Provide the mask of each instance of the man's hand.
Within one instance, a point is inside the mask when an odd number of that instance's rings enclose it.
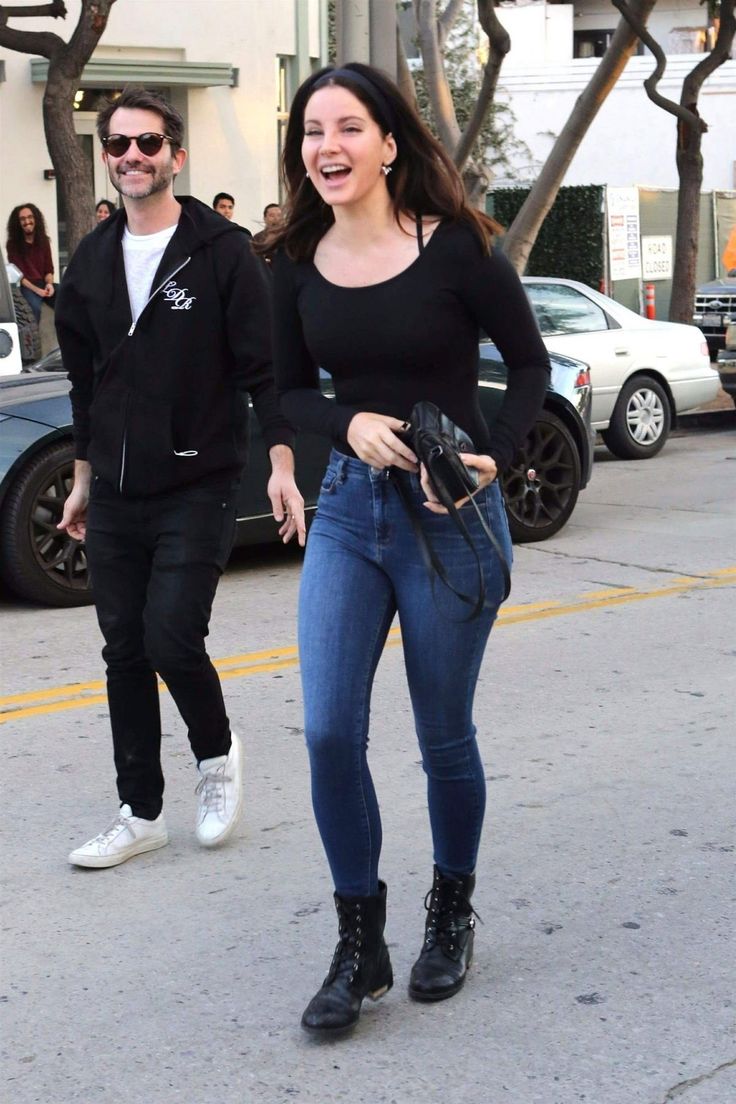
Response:
[[[294,453],[287,445],[275,445],[269,451],[272,467],[272,473],[267,486],[267,492],[272,505],[274,518],[280,524],[279,533],[283,543],[288,543],[296,533],[300,547],[305,546],[306,530],[304,514],[304,500],[298,489],[294,477]]]
[[[44,293],[45,298],[51,298],[55,295],[55,290],[53,282],[48,282],[45,286]]]
[[[87,461],[75,460],[73,488],[65,502],[62,519],[56,527],[60,530],[66,531],[74,540],[83,541],[86,537],[87,508],[88,504],[91,479],[91,468]]]

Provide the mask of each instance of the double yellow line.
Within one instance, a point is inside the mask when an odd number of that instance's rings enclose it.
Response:
[[[699,576],[674,577],[667,585],[647,590],[634,587],[619,587],[584,593],[571,600],[551,599],[515,606],[507,606],[501,612],[496,623],[498,627],[574,614],[675,595],[688,591],[703,590],[732,585],[736,582],[736,565]],[[107,703],[103,680],[97,680],[0,697],[0,724],[33,716],[54,713]],[[214,664],[223,680],[262,674],[294,667],[298,664],[298,654],[295,646],[241,654],[215,660]],[[386,647],[395,646],[401,641],[399,628],[389,631]]]

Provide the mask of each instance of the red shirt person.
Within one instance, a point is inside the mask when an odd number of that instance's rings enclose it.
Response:
[[[37,322],[39,321],[42,301],[47,300],[51,306],[55,291],[53,279],[54,271],[50,242],[47,235],[43,215],[34,204],[23,204],[14,208],[9,217],[7,229],[7,259],[22,272],[21,287],[22,294],[32,309]]]

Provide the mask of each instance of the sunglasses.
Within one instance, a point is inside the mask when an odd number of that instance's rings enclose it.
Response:
[[[116,158],[122,157],[128,150],[132,142],[135,142],[139,150],[143,155],[151,157],[159,153],[165,140],[175,145],[174,138],[153,132],[146,132],[136,136],[128,136],[117,134],[110,135],[100,140],[106,152]]]

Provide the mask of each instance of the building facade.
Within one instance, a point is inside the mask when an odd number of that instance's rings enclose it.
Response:
[[[88,158],[96,198],[118,199],[107,178],[94,125],[99,103],[128,84],[140,84],[166,93],[185,118],[189,159],[177,182],[177,191],[210,202],[219,190],[235,196],[235,219],[255,232],[262,227],[262,207],[279,199],[278,159],[289,103],[300,80],[323,63],[327,53],[327,0],[117,0],[97,50],[84,71],[74,103],[76,129]],[[9,212],[17,203],[33,202],[44,212],[56,260],[65,261],[64,213],[59,204],[43,129],[42,104],[48,61],[0,48],[0,218],[4,228]],[[81,10],[79,0],[67,0],[68,17],[62,22],[50,18],[11,20],[10,25],[26,30],[48,31],[69,39]]]
[[[501,71],[497,99],[509,105],[515,115],[514,135],[526,145],[530,156],[517,155],[513,175],[494,181],[496,186],[533,179],[568,118],[578,96],[585,89],[619,22],[619,13],[609,0],[575,0],[571,3],[540,0],[501,0],[498,14],[513,43]],[[641,46],[607,98],[581,144],[564,179],[565,185],[588,184],[678,188],[675,158],[676,118],[650,102],[642,85],[656,64],[652,55]],[[648,28],[667,54],[666,72],[658,87],[662,94],[678,103],[683,81],[713,42],[714,32],[708,21],[708,5],[694,0],[659,0],[650,17]],[[704,83],[698,108],[709,129],[703,138],[704,191],[736,189],[736,61],[733,56]]]

